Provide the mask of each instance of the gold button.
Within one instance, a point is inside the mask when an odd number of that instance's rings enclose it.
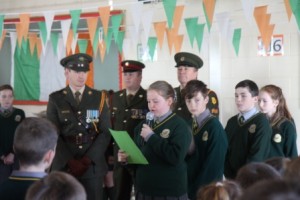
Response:
[[[128,112],[128,109],[126,109],[125,112]]]
[[[84,134],[80,133],[77,135],[81,136]]]
[[[77,147],[80,149],[82,149],[84,147],[81,145]]]
[[[80,126],[81,124],[79,121],[78,125]]]
[[[68,119],[63,119],[66,121],[68,121]]]
[[[78,114],[81,114],[81,111],[78,111]]]
[[[127,121],[128,120],[124,120],[123,123],[126,123]]]

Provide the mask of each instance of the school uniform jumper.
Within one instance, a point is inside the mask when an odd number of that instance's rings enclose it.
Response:
[[[269,158],[270,149],[271,143],[270,141],[272,132],[268,120],[264,114],[259,112],[255,114],[249,119],[245,123],[241,124],[238,120],[238,114],[229,119],[225,128],[228,140],[228,149],[225,161],[225,166],[224,173],[226,178],[234,179],[236,176],[239,169],[244,165],[251,162],[262,162]]]
[[[147,165],[136,165],[136,186],[137,192],[146,196],[157,197],[179,197],[187,194],[187,167],[184,160],[191,142],[191,138],[192,136],[189,128],[185,121],[174,113],[172,113],[153,128],[154,134],[152,134],[146,143],[140,135],[141,128],[143,123],[140,123],[135,129],[135,141],[138,146],[150,164]]]
[[[211,182],[216,181],[222,180],[224,171],[224,167],[225,157],[227,150],[228,145],[225,131],[223,127],[217,118],[213,116],[209,113],[203,120],[201,125],[194,134],[195,149],[192,154],[188,155],[186,159],[188,168],[188,182],[189,198],[192,200],[196,199],[196,194],[199,188],[211,183]]]

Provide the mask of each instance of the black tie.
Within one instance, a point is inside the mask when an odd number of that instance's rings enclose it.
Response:
[[[127,101],[127,105],[130,105],[131,102],[134,96],[135,95],[130,94],[129,95],[128,94],[126,99]]]
[[[239,117],[239,122],[240,124],[244,124],[245,120],[246,119],[242,116]]]
[[[80,102],[80,97],[81,93],[78,91],[76,91],[75,94],[75,99],[77,103],[78,106]]]

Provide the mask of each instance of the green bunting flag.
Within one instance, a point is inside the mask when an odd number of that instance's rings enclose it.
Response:
[[[57,49],[59,36],[58,33],[51,33],[50,38],[52,45],[53,50],[55,55],[57,55]]]
[[[236,55],[240,54],[239,53],[240,42],[241,36],[241,28],[237,29],[235,29],[234,32],[232,41]]]
[[[94,38],[92,44],[93,48],[93,52],[95,56],[96,55],[98,47],[99,41],[99,28],[97,28],[95,32]]]
[[[82,53],[86,53],[87,48],[88,44],[88,40],[84,39],[81,39],[77,41],[79,49],[79,52]]]
[[[3,25],[4,19],[4,15],[0,15],[0,39],[2,37],[3,31]]]
[[[42,39],[44,46],[46,44],[47,40],[47,32],[46,23],[44,22],[40,22],[38,23],[39,27],[41,36],[40,36]]]
[[[196,18],[189,18],[185,19],[185,23],[186,27],[190,42],[190,43],[193,48],[194,38],[195,40],[195,35],[196,33],[195,28],[197,25],[198,21],[198,17],[194,17]]]
[[[107,35],[105,36],[104,34],[104,39],[106,46],[106,52],[109,53],[110,47],[111,44],[113,31],[112,28],[108,28]]]
[[[289,0],[291,8],[297,22],[298,28],[300,31],[300,1],[298,0]]]
[[[148,43],[149,53],[152,61],[153,61],[154,55],[156,48],[157,41],[157,37],[149,37],[148,39]]]
[[[198,24],[196,27],[195,34],[197,35],[195,35],[198,47],[199,52],[200,52],[202,44],[204,34],[204,30],[205,24]]]
[[[80,18],[81,10],[71,10],[70,13],[71,17],[71,21],[73,33],[74,40],[76,36],[76,35],[79,22]]]
[[[174,13],[175,13],[176,5],[177,0],[163,0],[163,4],[166,16],[167,16],[168,28],[172,28]]]
[[[119,52],[122,53],[123,43],[124,38],[125,34],[125,32],[124,31],[120,31],[118,35],[117,41],[116,41],[118,48]]]
[[[120,15],[113,15],[111,18],[113,32],[115,40],[116,42],[118,38],[119,29],[123,18],[123,14],[118,14]]]

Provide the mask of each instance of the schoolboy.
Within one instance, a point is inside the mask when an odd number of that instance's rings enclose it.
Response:
[[[225,128],[229,144],[227,154],[225,160],[225,168],[224,173],[226,178],[233,179],[235,178],[238,170],[244,165],[251,162],[261,162],[267,159],[269,154],[271,137],[272,131],[268,121],[265,115],[259,111],[256,107],[258,100],[258,96],[259,90],[257,84],[251,80],[243,80],[236,85],[235,90],[235,102],[239,113],[235,115],[229,119]]]
[[[27,190],[31,184],[47,175],[45,171],[51,164],[55,154],[55,150],[58,136],[57,131],[54,125],[49,121],[47,119],[30,117],[23,120],[21,124],[17,128],[15,134],[13,145],[15,153],[19,160],[20,170],[16,170],[12,172],[11,176],[4,182],[0,186],[0,195],[1,199],[9,199],[11,200],[24,199],[26,194]]]

